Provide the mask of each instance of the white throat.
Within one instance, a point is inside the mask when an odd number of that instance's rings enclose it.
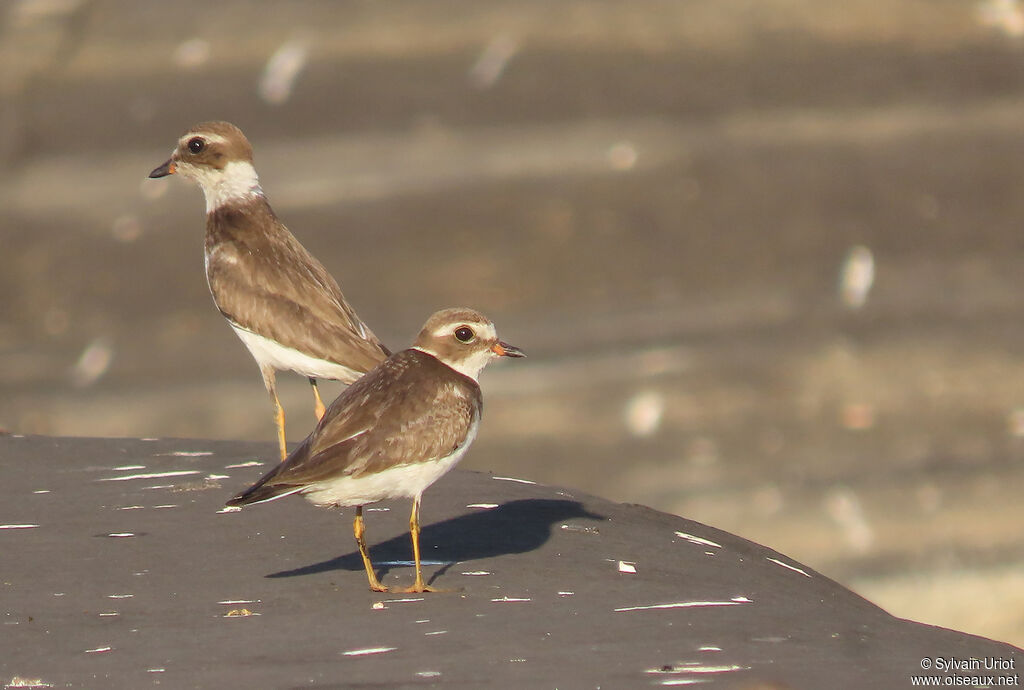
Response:
[[[461,359],[457,361],[450,361],[425,347],[419,346],[414,346],[413,349],[417,349],[430,355],[436,358],[447,366],[479,383],[478,377],[482,369],[493,359],[494,355],[489,349],[478,350],[473,352],[470,356]]]
[[[251,199],[263,195],[254,166],[249,161],[231,161],[222,169],[216,169],[203,166],[192,166],[180,165],[181,173],[195,180],[203,190],[206,201],[206,211],[209,213],[227,204]]]

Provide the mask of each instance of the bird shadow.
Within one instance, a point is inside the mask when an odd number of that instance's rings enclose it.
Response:
[[[422,527],[420,541],[424,563],[443,566],[429,578],[435,580],[457,563],[531,551],[541,547],[550,537],[554,525],[575,518],[602,520],[606,517],[589,512],[579,502],[559,499],[525,499],[508,502],[492,509],[465,514]],[[408,532],[368,548],[377,573],[382,577],[395,565],[411,565],[412,553],[411,540]],[[357,549],[346,554],[324,561],[297,568],[268,574],[268,578],[296,577],[338,570],[361,571],[365,568]],[[372,524],[367,519],[367,532],[372,534]]]

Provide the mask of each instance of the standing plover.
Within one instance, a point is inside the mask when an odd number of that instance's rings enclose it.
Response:
[[[415,592],[434,591],[422,578],[419,539],[419,514],[422,492],[459,462],[478,432],[483,399],[477,379],[482,368],[495,357],[525,357],[519,349],[499,340],[493,324],[484,316],[470,309],[446,309],[431,315],[411,348],[394,354],[342,392],[298,449],[248,489],[228,501],[229,507],[268,501],[297,492],[316,505],[356,507],[353,530],[372,591],[389,591],[375,575],[364,540],[363,505],[399,497],[412,497],[410,528],[416,572],[415,585],[403,591]]]
[[[317,387],[317,377],[351,383],[391,354],[345,300],[336,281],[278,219],[266,199],[253,164],[253,148],[240,129],[227,122],[204,122],[192,128],[181,137],[170,159],[150,173],[151,179],[178,173],[200,184],[206,199],[205,263],[207,279],[215,304],[257,361],[266,387],[273,400],[281,458],[286,458],[284,411],[276,394],[275,370],[291,370],[308,377],[314,393],[317,419],[321,418],[325,409]]]

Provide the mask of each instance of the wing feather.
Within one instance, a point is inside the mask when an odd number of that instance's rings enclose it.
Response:
[[[463,443],[482,406],[480,391],[475,382],[446,366],[422,351],[409,349],[398,353],[347,388],[330,406],[315,430],[289,458],[264,479],[267,487],[279,487],[282,491],[344,476],[357,477],[393,466],[438,459],[449,455]]]
[[[207,278],[217,306],[226,317],[240,326],[319,359],[336,362],[340,352],[346,360],[338,363],[366,372],[383,360],[389,352],[346,302],[334,278],[276,219],[264,200],[257,200],[244,209],[224,208],[209,216],[207,237]],[[254,223],[261,227],[261,232],[245,232],[245,225]]]

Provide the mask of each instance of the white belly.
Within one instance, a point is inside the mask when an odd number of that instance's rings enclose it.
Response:
[[[229,321],[231,326],[261,368],[268,366],[278,370],[292,370],[304,376],[334,380],[350,383],[360,377],[362,373],[353,370],[343,365],[309,356],[297,350],[283,346],[275,341],[252,332]]]
[[[470,429],[465,442],[451,455],[432,461],[396,466],[374,474],[364,475],[357,478],[347,477],[323,481],[308,487],[301,492],[307,500],[317,505],[357,506],[388,499],[419,496],[428,487],[454,467],[466,452],[477,434],[479,422],[477,419]]]

